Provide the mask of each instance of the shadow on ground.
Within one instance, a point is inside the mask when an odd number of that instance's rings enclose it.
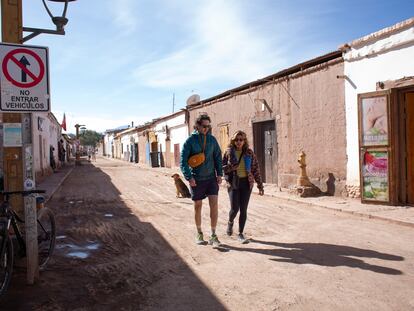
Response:
[[[403,261],[404,257],[383,253],[371,250],[352,247],[348,246],[319,243],[286,243],[267,241],[252,239],[250,245],[254,243],[276,247],[275,248],[267,249],[247,247],[241,247],[225,246],[231,250],[249,252],[271,256],[270,260],[278,262],[284,262],[298,264],[311,264],[330,267],[346,266],[353,268],[357,268],[374,272],[393,275],[402,275],[401,271],[396,269],[370,264],[359,258],[373,258],[382,260],[397,261]]]
[[[56,216],[58,235],[56,250],[47,270],[41,274],[41,280],[35,286],[26,286],[25,281],[25,271],[15,270],[9,291],[1,304],[1,310],[159,310],[226,310],[212,293],[192,271],[156,229],[149,223],[141,221],[122,200],[121,194],[111,181],[110,176],[85,161],[84,165],[76,167],[72,173],[64,183],[61,189],[48,204]]]

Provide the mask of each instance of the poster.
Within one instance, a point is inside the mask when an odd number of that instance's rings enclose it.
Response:
[[[382,97],[363,98],[361,102],[362,122],[362,145],[366,146],[381,145],[388,145],[388,124],[387,101],[387,96],[380,96]]]
[[[3,146],[6,147],[18,147],[22,146],[22,127],[21,123],[4,123],[3,126]]]
[[[3,163],[3,151],[4,153],[3,145],[3,123],[2,114],[0,114],[0,191],[3,191],[4,189],[4,180]]]
[[[388,167],[388,155],[387,151],[366,151],[363,156],[362,178],[363,180],[363,198],[366,200],[382,201],[386,202],[389,201]]]

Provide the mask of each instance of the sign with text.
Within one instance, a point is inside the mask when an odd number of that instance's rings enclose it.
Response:
[[[366,200],[382,201],[387,202],[389,199],[389,184],[388,159],[389,159],[387,151],[372,150],[364,152],[363,156],[362,176],[363,186],[363,198]]]
[[[3,126],[3,146],[6,147],[21,147],[22,145],[22,127],[21,123],[4,123]]]
[[[49,74],[48,67],[48,48],[14,44],[0,43],[0,63],[1,67],[0,84],[0,110],[4,112],[50,112],[50,106]]]
[[[361,119],[362,131],[362,143],[364,146],[381,145],[388,145],[388,123],[387,100],[387,96],[379,96],[381,97],[363,98],[361,102],[362,121]]]

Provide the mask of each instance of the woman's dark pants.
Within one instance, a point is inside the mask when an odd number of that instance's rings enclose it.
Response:
[[[229,222],[233,223],[233,222],[239,211],[240,211],[239,222],[239,233],[243,233],[245,225],[247,218],[247,209],[251,193],[250,185],[247,177],[245,178],[240,178],[239,186],[238,189],[232,190],[234,189],[230,188],[228,190],[231,205],[231,209],[229,213]]]

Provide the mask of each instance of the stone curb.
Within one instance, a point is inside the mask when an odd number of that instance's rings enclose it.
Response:
[[[286,202],[292,203],[296,203],[313,208],[318,208],[326,210],[329,210],[355,216],[357,217],[370,219],[374,219],[403,226],[414,228],[414,223],[390,218],[356,211],[351,211],[333,207],[329,207],[325,205],[312,202],[305,202],[299,199],[282,197],[272,194],[265,194],[265,195],[273,197]]]
[[[45,199],[45,204],[50,200],[51,200],[53,196],[60,188],[62,184],[68,177],[71,174],[75,167],[73,166],[68,170],[63,178],[58,182],[57,186],[53,188],[50,194],[46,194],[48,195]]]

